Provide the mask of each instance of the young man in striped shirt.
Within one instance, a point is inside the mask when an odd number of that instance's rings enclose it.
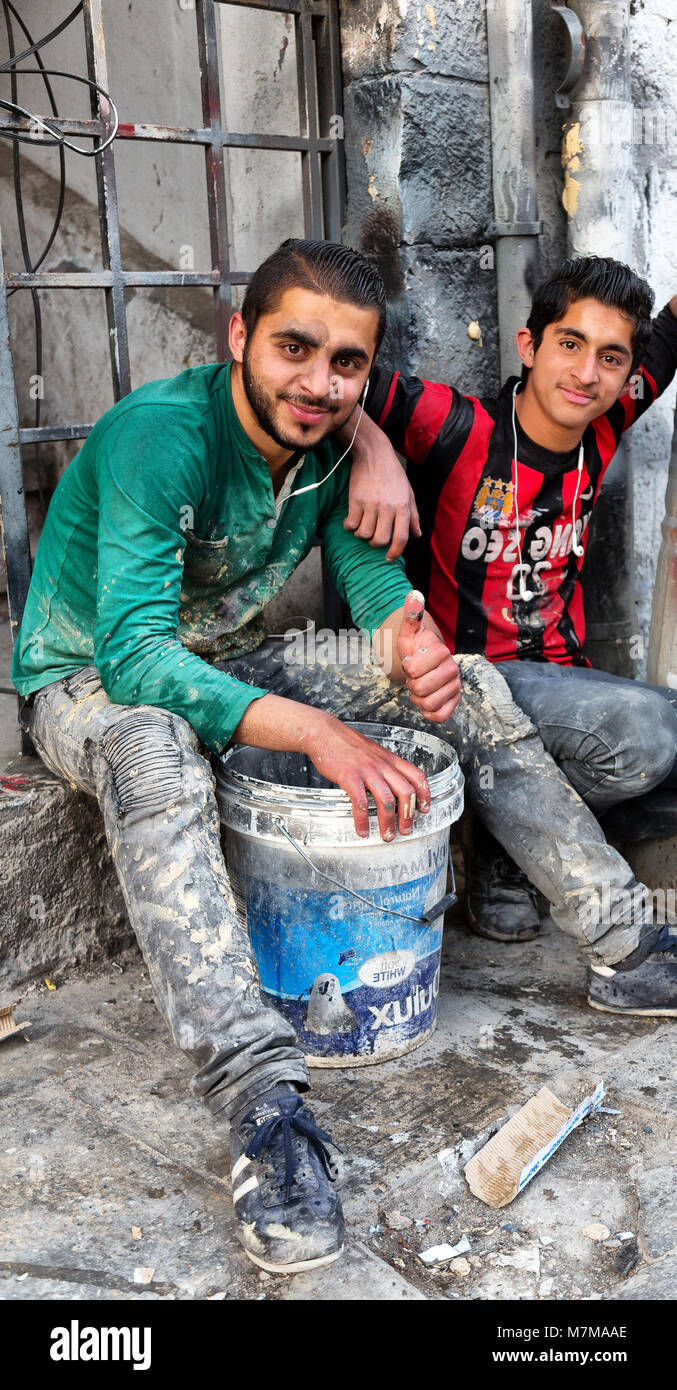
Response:
[[[359,461],[352,473],[350,526],[360,536],[383,542],[387,520],[382,503],[396,498],[403,485],[393,448],[406,458],[420,518],[420,534],[411,538],[405,552],[408,576],[426,596],[430,612],[452,652],[482,654],[498,668],[564,774],[609,834],[619,837],[677,833],[677,690],[655,688],[593,669],[583,652],[585,632],[580,579],[592,511],[621,436],[670,384],[677,367],[677,296],[651,321],[653,293],[630,269],[613,260],[593,257],[569,261],[537,290],[527,325],[516,336],[523,377],[508,380],[497,398],[475,399],[451,387],[375,367],[365,408],[372,420],[361,428],[355,448]],[[477,819],[469,843],[467,909],[470,926],[480,935],[503,941],[529,940],[539,931],[536,885],[549,896],[551,841],[543,834],[539,865],[539,828],[548,817],[548,804],[533,804],[534,840],[516,834],[513,823],[525,810],[507,801],[498,809],[496,795],[488,797],[485,818],[502,843]],[[660,955],[628,974],[592,974],[589,999],[594,1006],[624,1012],[677,1013],[676,962]],[[602,913],[622,911],[613,889],[605,893],[611,847],[593,832],[581,849]],[[374,532],[373,517],[380,510],[380,532]],[[630,921],[637,904],[624,903]]]

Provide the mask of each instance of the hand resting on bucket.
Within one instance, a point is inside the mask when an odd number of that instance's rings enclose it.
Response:
[[[415,809],[425,813],[430,809],[430,792],[426,776],[413,765],[323,710],[268,693],[250,704],[233,735],[233,742],[282,751],[304,751],[319,772],[346,792],[351,801],[356,832],[365,838],[369,833],[368,792],[376,804],[381,837],[387,842],[395,838],[395,825],[403,836],[411,833]],[[460,685],[456,665],[435,630],[427,626],[423,630],[424,606],[422,596],[413,590],[405,601],[405,605],[386,621],[393,635],[397,635],[397,670],[389,673],[397,680],[400,669],[410,691],[412,702],[434,723],[446,718],[457,702]]]

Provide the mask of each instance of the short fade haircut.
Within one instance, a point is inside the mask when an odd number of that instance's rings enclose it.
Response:
[[[252,334],[261,315],[274,312],[284,292],[292,288],[301,288],[364,308],[376,309],[378,313],[376,352],[380,346],[386,329],[386,291],[380,274],[373,261],[349,247],[332,242],[301,239],[287,239],[256,269],[247,288],[241,310],[248,338]]]
[[[631,340],[633,359],[629,375],[636,369],[647,347],[651,333],[651,315],[655,297],[649,285],[624,264],[611,258],[589,256],[567,259],[553,275],[539,285],[534,296],[529,317],[526,325],[532,335],[535,351],[541,345],[544,329],[549,323],[562,321],[571,304],[585,298],[591,298],[617,310],[633,321]]]

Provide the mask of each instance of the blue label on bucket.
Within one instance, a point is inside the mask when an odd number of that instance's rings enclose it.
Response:
[[[440,898],[445,890],[445,872],[438,867],[411,882],[385,886],[363,892],[375,905],[373,910],[345,894],[285,887],[248,876],[246,882],[247,922],[264,990],[295,1027],[302,1047],[315,1056],[357,1055],[403,1045],[431,1027],[436,1013],[442,924],[426,928],[406,919],[381,913],[376,904],[381,903],[416,917],[422,915],[433,890]]]

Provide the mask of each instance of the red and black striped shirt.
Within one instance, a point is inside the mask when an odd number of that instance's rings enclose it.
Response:
[[[480,399],[460,394],[455,388],[375,367],[365,408],[406,460],[420,515],[422,536],[409,542],[405,557],[408,577],[426,596],[429,610],[452,651],[482,653],[493,662],[526,659],[589,665],[582,653],[585,631],[580,575],[584,559],[572,551],[575,537],[585,552],[590,514],[623,432],[641,416],[669,384],[677,368],[677,321],[667,305],[654,321],[651,342],[630,385],[608,412],[590,423],[583,434],[584,464],[573,518],[572,512],[578,479],[578,448],[563,454],[542,448],[528,438],[517,421],[519,465],[515,464],[512,425],[512,390],[518,378],[509,379],[497,398]],[[524,588],[533,594],[529,600],[520,596],[516,518],[513,494],[516,465]]]

